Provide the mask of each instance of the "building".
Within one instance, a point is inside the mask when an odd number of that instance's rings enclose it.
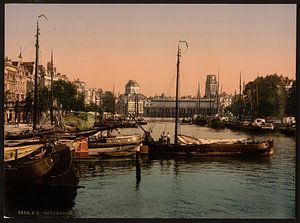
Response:
[[[217,95],[218,83],[216,77],[216,75],[212,74],[208,75],[207,76],[205,89],[205,93],[204,98],[215,98]]]
[[[4,113],[4,117],[5,123],[14,122],[18,119],[18,121],[22,121],[23,116],[22,111],[20,107],[23,104],[26,97],[27,85],[26,69],[22,63],[22,57],[20,53],[18,61],[12,61],[5,57],[4,78],[4,94],[5,98],[4,103],[5,112]]]
[[[49,88],[51,84],[51,62],[48,62],[47,65],[47,69],[45,69],[42,65],[39,69],[39,72],[41,76],[41,86],[43,87],[47,87]],[[53,81],[64,80],[64,81],[68,81],[68,79],[66,75],[62,75],[61,73],[57,72],[57,71],[56,67],[53,67]]]
[[[134,80],[129,80],[125,87],[125,95],[135,94],[139,94],[140,92],[140,87],[138,83]]]
[[[186,99],[181,98],[179,101],[179,117],[184,118],[193,117],[194,115],[198,115],[207,116],[214,115],[218,113],[218,107],[217,109],[216,99],[203,98],[199,99],[194,98]],[[176,100],[173,98],[162,98],[158,99],[152,99],[147,102],[145,106],[145,117],[175,117],[176,109]]]
[[[144,109],[147,98],[142,94],[140,92],[140,87],[138,83],[134,80],[129,80],[127,84],[125,86],[125,93],[120,95],[116,100],[116,112],[123,115],[127,116],[130,114],[132,114],[136,116],[143,116],[144,114]]]
[[[95,89],[97,88],[88,88],[85,82],[81,81],[78,79],[73,82],[76,85],[77,89],[77,93],[85,95],[84,96],[84,101],[85,105],[90,104],[95,104],[98,106],[100,106],[101,102],[101,99],[103,94],[103,90],[101,88]]]

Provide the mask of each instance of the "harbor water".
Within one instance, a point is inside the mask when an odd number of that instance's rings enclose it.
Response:
[[[274,141],[274,153],[272,157],[256,158],[230,158],[214,157],[192,158],[160,159],[150,160],[145,156],[141,156],[140,165],[140,178],[137,174],[135,158],[125,158],[112,160],[94,161],[79,161],[75,163],[81,188],[77,188],[77,195],[71,207],[66,210],[71,218],[283,218],[290,219],[295,218],[295,184],[296,150],[295,138],[285,136],[278,133],[271,135],[250,135],[246,133],[232,131],[227,129],[221,130],[215,130],[194,125],[183,125],[179,132],[199,138],[215,139],[224,138],[261,138],[272,137]],[[174,124],[170,122],[158,122],[151,133],[156,140],[163,131],[170,132],[171,137],[174,130]],[[142,133],[140,127],[130,129],[118,129],[122,134]],[[143,128],[148,129],[152,122]],[[27,209],[32,210],[28,202]]]

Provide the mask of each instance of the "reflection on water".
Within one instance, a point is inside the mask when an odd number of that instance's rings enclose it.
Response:
[[[257,158],[221,157],[190,157],[174,159],[150,159],[146,156],[141,156],[139,162],[130,158],[96,161],[77,161],[75,165],[81,188],[77,189],[77,195],[73,203],[68,206],[72,211],[72,217],[77,218],[295,218],[295,139],[286,137],[282,135],[253,135],[225,130],[216,131],[196,126],[182,126],[181,132],[200,138],[231,138],[254,137],[258,138],[273,137],[275,147],[273,156]],[[159,123],[154,138],[158,138],[160,134],[165,128],[166,123]],[[121,129],[123,133],[139,132],[141,129]],[[57,209],[60,202],[53,202]],[[171,124],[167,123],[171,129],[165,130],[172,132]]]

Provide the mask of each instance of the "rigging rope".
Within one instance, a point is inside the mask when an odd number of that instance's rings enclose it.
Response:
[[[170,93],[172,90],[174,86],[175,80],[175,78],[176,80],[175,75],[173,75],[172,78],[171,82],[168,88],[167,95],[170,95]],[[167,101],[163,101],[165,102],[161,101],[163,102],[158,103],[158,107],[162,107],[162,109],[165,109],[166,107]],[[148,131],[151,131],[155,126],[158,121],[158,120],[159,119],[155,120],[149,128]],[[163,118],[162,116],[160,120],[164,119]]]

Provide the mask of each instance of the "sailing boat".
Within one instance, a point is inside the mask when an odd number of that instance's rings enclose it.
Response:
[[[179,93],[179,83],[180,65],[180,61],[181,53],[180,44],[185,43],[186,47],[188,46],[186,41],[179,41],[178,47],[177,60],[176,92],[175,131],[175,139],[174,143],[167,143],[156,141],[151,137],[150,132],[145,132],[145,145],[148,145],[148,151],[149,155],[158,156],[170,155],[171,156],[238,156],[268,156],[273,154],[273,140],[271,139],[260,141],[246,139],[242,140],[220,140],[204,141],[188,136],[178,135],[178,129]]]
[[[4,163],[5,169],[5,179],[6,191],[32,189],[42,185],[44,186],[49,183],[62,185],[75,184],[77,179],[73,177],[74,169],[72,165],[72,156],[70,147],[49,137],[49,133],[45,138],[45,133],[37,132],[37,84],[38,55],[39,41],[39,20],[37,20],[36,43],[35,83],[34,94],[34,110],[33,131],[23,134],[23,140],[16,136],[14,141],[10,140],[5,141],[4,151],[5,157]],[[43,16],[46,18],[43,14],[38,17],[38,19]],[[72,176],[69,178],[66,176]],[[40,138],[35,136],[40,136]]]

